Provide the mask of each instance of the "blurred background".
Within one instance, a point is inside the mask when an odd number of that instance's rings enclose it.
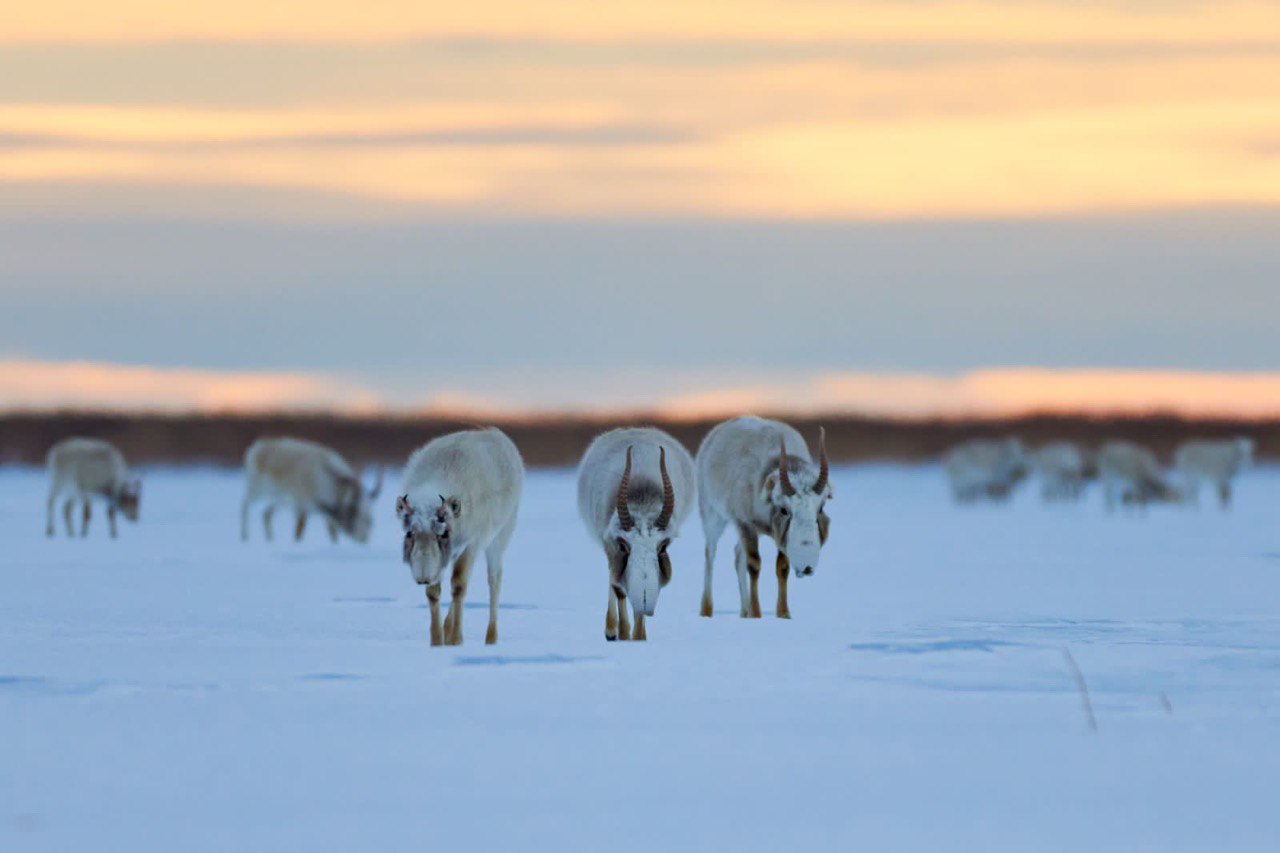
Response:
[[[651,3],[483,0],[466,4],[229,1],[184,9],[160,0],[54,0],[5,8],[0,55],[0,458],[36,462],[53,440],[75,432],[114,438],[132,459],[233,461],[261,430],[306,433],[367,457],[397,459],[430,432],[470,421],[499,422],[527,431],[533,462],[568,462],[602,423],[659,419],[694,439],[712,419],[751,410],[828,424],[840,458],[924,458],[964,434],[1020,433],[1026,437],[1143,435],[1161,449],[1188,435],[1252,434],[1262,457],[1280,451],[1280,377],[1276,331],[1280,299],[1280,19],[1273,3],[1003,0],[974,3],[690,1],[657,11]]]

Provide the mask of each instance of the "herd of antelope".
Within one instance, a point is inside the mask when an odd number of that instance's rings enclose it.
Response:
[[[598,437],[588,448],[578,468],[578,510],[591,540],[603,550],[607,569],[606,640],[646,640],[646,617],[654,615],[660,592],[673,576],[668,550],[693,506],[695,492],[707,543],[702,616],[712,616],[711,579],[718,540],[731,523],[739,535],[735,556],[742,618],[760,618],[758,536],[767,535],[777,544],[778,618],[789,618],[786,583],[792,569],[801,578],[813,575],[830,524],[823,508],[832,495],[824,432],[819,434],[817,463],[800,433],[780,422],[746,416],[720,424],[704,439],[695,460],[678,440],[658,428],[617,428]],[[504,554],[515,530],[525,468],[515,444],[501,431],[491,428],[452,433],[432,440],[409,456],[395,510],[404,532],[402,557],[429,600],[431,645],[461,645],[465,595],[474,563],[484,554],[491,603],[485,643],[495,643]],[[310,515],[319,516],[335,542],[342,533],[361,543],[367,541],[373,522],[372,508],[382,488],[381,471],[372,487],[337,451],[313,442],[288,437],[257,440],[245,453],[246,484],[241,504],[241,538],[248,540],[250,508],[265,501],[262,520],[265,537],[271,540],[274,509],[281,505],[294,510],[294,538],[301,539]],[[61,442],[50,449],[47,535],[53,536],[55,503],[63,497],[67,535],[74,536],[74,504],[82,504],[81,536],[87,536],[91,499],[105,500],[113,539],[117,511],[136,522],[139,513],[140,481],[129,472],[122,454],[106,441],[76,438]],[[447,568],[451,597],[447,614],[441,620],[440,601]]]
[[[1199,504],[1200,491],[1206,484],[1216,490],[1221,508],[1230,508],[1234,478],[1253,462],[1254,442],[1246,437],[1222,440],[1195,440],[1182,443],[1174,453],[1174,474],[1165,473],[1152,450],[1129,441],[1107,441],[1095,452],[1068,442],[1054,442],[1030,452],[1015,438],[970,441],[953,449],[946,455],[944,464],[954,500],[960,503],[1007,500],[1021,481],[1034,471],[1040,482],[1042,499],[1046,502],[1077,501],[1083,496],[1089,481],[1101,480],[1108,510],[1121,506],[1142,508],[1153,503]]]
[[[777,618],[789,618],[788,579],[813,575],[830,528],[825,508],[832,495],[824,432],[819,431],[816,463],[803,436],[783,422],[743,416],[717,425],[707,434],[694,458],[677,439],[656,427],[614,429],[595,438],[577,468],[578,510],[589,537],[603,552],[607,570],[605,632],[606,640],[646,640],[646,622],[673,573],[669,549],[693,507],[695,493],[705,539],[705,573],[700,615],[713,616],[712,576],[719,540],[731,525],[738,538],[734,553],[741,618],[759,618],[760,535],[776,543]],[[432,440],[409,456],[395,510],[404,532],[402,556],[416,583],[424,587],[430,611],[431,645],[461,645],[465,598],[473,565],[483,553],[489,584],[488,644],[495,643],[504,554],[515,530],[525,467],[516,445],[497,428],[456,432]],[[1124,441],[1107,442],[1095,453],[1068,443],[1053,443],[1029,453],[1017,439],[972,441],[948,452],[944,463],[955,501],[1006,500],[1033,469],[1039,476],[1045,501],[1079,500],[1091,479],[1104,481],[1107,506],[1196,501],[1202,484],[1214,485],[1224,508],[1230,504],[1232,479],[1253,459],[1253,441],[1187,441],[1174,456],[1180,480],[1175,486],[1149,449]],[[309,516],[319,516],[334,542],[342,533],[359,542],[367,542],[383,480],[380,470],[372,486],[336,450],[293,437],[257,440],[245,453],[246,480],[240,515],[242,539],[249,539],[250,508],[265,501],[262,520],[265,537],[271,540],[274,509],[281,505],[294,510],[294,538],[302,539]],[[74,537],[74,505],[82,505],[80,536],[87,535],[93,498],[105,501],[111,537],[117,536],[116,513],[138,520],[141,487],[119,451],[106,441],[77,438],[60,442],[48,452],[47,535],[54,536],[56,501],[62,497],[67,534]],[[443,621],[439,603],[447,569],[451,598]]]

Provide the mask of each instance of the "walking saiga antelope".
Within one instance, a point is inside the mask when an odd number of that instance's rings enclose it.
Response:
[[[1198,506],[1200,487],[1206,482],[1212,485],[1218,492],[1220,506],[1223,510],[1230,508],[1232,497],[1232,480],[1253,462],[1254,442],[1251,438],[1239,437],[1234,439],[1213,441],[1209,440],[1188,441],[1179,446],[1175,455],[1175,466],[1178,470],[1189,500]]]
[[[645,617],[654,615],[661,588],[671,580],[672,568],[668,551],[693,503],[694,463],[686,449],[669,434],[654,428],[624,428],[610,431],[596,438],[585,453],[578,469],[578,509],[591,539],[602,546],[608,562],[609,579],[605,629],[605,640],[647,640]],[[634,631],[628,619],[624,599],[631,607],[634,617]]]
[[[828,538],[829,520],[823,508],[832,495],[824,431],[819,433],[819,461],[815,466],[803,437],[793,428],[780,422],[746,416],[720,424],[706,436],[697,454],[699,508],[706,539],[706,564],[701,616],[712,617],[712,574],[718,542],[728,524],[734,524],[740,540],[734,551],[743,618],[761,617],[758,589],[761,561],[758,545],[758,535],[772,536],[777,546],[776,573],[778,580],[777,618],[790,618],[787,594],[788,570],[793,567],[798,578],[812,575],[818,565],[820,550]]]
[[[1099,475],[1104,484],[1107,510],[1114,509],[1118,500],[1121,504],[1145,509],[1152,502],[1179,503],[1184,499],[1182,493],[1168,483],[1154,453],[1149,449],[1131,442],[1118,440],[1105,443],[1098,452],[1098,465]]]
[[[113,539],[117,537],[116,512],[121,512],[130,522],[136,522],[139,516],[140,481],[130,473],[121,452],[106,441],[82,438],[71,438],[57,443],[49,450],[46,460],[50,481],[47,502],[46,536],[54,536],[54,506],[58,497],[68,495],[62,509],[68,536],[75,537],[72,520],[74,502],[82,502],[82,519],[81,536],[86,537],[91,513],[90,500],[98,496],[106,501],[110,535]]]
[[[454,433],[435,439],[411,454],[404,476],[404,490],[395,508],[405,530],[403,557],[417,583],[424,586],[430,609],[430,645],[462,645],[463,608],[472,565],[483,551],[488,573],[490,600],[486,645],[496,643],[498,609],[504,554],[516,526],[525,466],[514,443],[501,431],[492,428]],[[450,607],[442,629],[439,609],[443,571],[452,564]]]
[[[957,503],[970,503],[982,500],[1003,501],[1009,499],[1014,489],[1026,476],[1028,467],[1025,452],[1020,441],[1014,437],[996,440],[982,439],[969,441],[950,450],[945,456],[944,464],[954,499]]]
[[[379,470],[374,488],[366,490],[357,471],[336,451],[314,442],[292,438],[274,438],[255,441],[245,453],[246,486],[241,505],[241,539],[248,541],[248,514],[252,505],[264,499],[268,502],[263,514],[264,534],[269,541],[273,538],[272,518],[278,504],[292,506],[295,516],[295,540],[302,540],[309,513],[316,512],[324,517],[331,539],[336,542],[340,530],[362,544],[368,540],[372,522],[372,505],[381,492],[383,473]]]

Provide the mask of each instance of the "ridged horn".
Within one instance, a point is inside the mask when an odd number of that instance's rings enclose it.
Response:
[[[656,528],[660,530],[666,529],[673,515],[674,507],[674,492],[665,461],[665,448],[660,447],[660,470],[663,487],[663,503],[661,511],[655,523]]]
[[[814,486],[814,492],[820,495],[824,492],[828,482],[829,464],[826,450],[825,439],[825,427],[820,427],[819,441],[818,445],[819,459],[819,476]]]
[[[787,464],[787,455],[784,438],[780,437],[779,479],[785,496],[794,496],[796,491],[790,480]]]
[[[623,531],[629,531],[634,528],[635,523],[630,513],[628,504],[629,490],[629,482],[632,464],[632,447],[627,448],[625,467],[620,482],[616,502],[616,510],[620,526]]]

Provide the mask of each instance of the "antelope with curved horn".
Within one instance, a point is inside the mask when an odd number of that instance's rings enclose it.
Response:
[[[645,617],[654,615],[660,590],[671,580],[672,567],[668,551],[693,503],[694,463],[687,451],[673,436],[654,428],[623,428],[597,436],[584,455],[578,470],[578,506],[589,536],[604,548],[609,570],[605,632],[606,640],[646,640]],[[634,620],[634,631],[626,612],[626,603],[630,604]]]
[[[496,643],[498,609],[504,554],[516,526],[524,473],[524,464],[514,443],[500,431],[492,428],[452,433],[435,439],[411,454],[404,476],[404,490],[395,508],[404,528],[403,558],[417,583],[424,586],[431,614],[430,640],[432,645],[462,645],[463,608],[472,565],[481,553],[485,555],[490,597],[486,644]],[[442,627],[439,606],[444,569],[451,565],[451,602]]]
[[[811,576],[817,568],[821,548],[828,538],[829,520],[824,507],[832,496],[824,429],[819,432],[818,463],[814,464],[805,441],[795,429],[781,422],[747,416],[722,423],[712,429],[700,446],[697,456],[699,508],[706,539],[704,589],[700,614],[709,618],[713,614],[712,575],[718,542],[728,524],[733,523],[740,539],[735,549],[735,565],[739,585],[741,618],[759,618],[762,614],[757,586],[761,567],[758,539],[761,534],[772,537],[777,546],[776,573],[778,580],[777,618],[790,618],[787,585],[791,569],[799,577]]]
[[[246,486],[241,505],[241,539],[248,540],[248,512],[255,503],[266,500],[263,523],[266,539],[272,539],[272,519],[276,507],[281,504],[292,507],[295,514],[295,540],[302,540],[309,513],[315,512],[324,517],[332,541],[336,542],[340,531],[362,543],[368,541],[372,523],[372,505],[381,493],[383,477],[379,468],[374,486],[366,490],[359,472],[334,450],[314,442],[291,437],[255,440],[245,454]]]

